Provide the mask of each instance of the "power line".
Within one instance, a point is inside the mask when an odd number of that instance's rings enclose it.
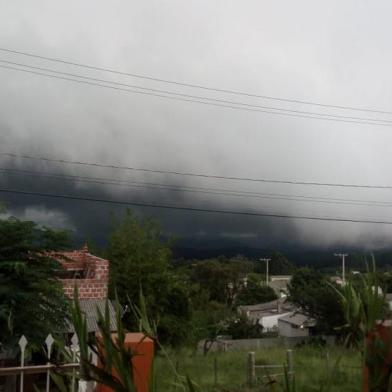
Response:
[[[136,207],[157,208],[162,209],[177,210],[195,212],[214,213],[247,216],[252,216],[276,218],[323,221],[356,223],[392,225],[392,221],[370,220],[365,220],[345,218],[339,218],[321,217],[301,215],[291,215],[275,213],[269,213],[241,211],[216,209],[169,205],[150,203],[145,203],[129,201],[125,201],[88,197],[84,197],[72,195],[56,194],[50,193],[34,192],[12,189],[0,188],[0,192],[12,194],[17,194],[50,198],[75,200],[92,202],[96,202],[120,205],[131,205]]]
[[[140,189],[153,189],[166,190],[176,192],[185,192],[207,194],[228,196],[237,197],[266,199],[275,200],[281,200],[329,204],[354,205],[361,206],[392,207],[392,202],[375,201],[371,200],[369,201],[365,200],[318,197],[299,195],[293,195],[270,193],[266,193],[243,191],[239,191],[217,188],[193,187],[181,187],[168,184],[145,182],[121,180],[98,177],[79,176],[69,175],[62,175],[55,173],[40,173],[35,171],[3,168],[0,167],[0,173],[5,173],[13,175],[26,175],[43,178],[53,179],[63,181],[69,181],[105,185],[123,186]]]
[[[141,79],[170,84],[180,86],[230,94],[277,101],[317,106],[322,107],[338,109],[385,114],[392,114],[392,112],[388,111],[373,109],[341,105],[326,104],[314,101],[284,98],[266,95],[262,95],[228,89],[216,88],[197,84],[181,82],[160,78],[115,70],[109,68],[90,65],[69,61],[62,59],[45,56],[4,48],[0,48],[0,51],[26,56],[43,60],[60,63],[93,70],[106,72],[119,75],[128,76]]]
[[[236,181],[255,182],[281,184],[313,186],[338,187],[349,188],[380,189],[392,189],[392,185],[371,185],[359,184],[337,183],[320,182],[289,180],[281,180],[260,178],[256,178],[233,176],[228,176],[199,173],[164,170],[152,169],[136,167],[109,164],[105,164],[94,162],[75,161],[62,159],[57,159],[45,157],[38,157],[25,154],[9,153],[0,151],[0,155],[16,158],[26,159],[74,165],[86,166],[133,171],[159,174],[163,174],[194,177],[215,179]]]
[[[0,65],[0,68],[21,72],[42,76],[50,78],[68,81],[76,83],[109,89],[118,91],[122,91],[130,93],[157,97],[177,101],[200,104],[209,106],[226,108],[236,110],[277,115],[290,117],[319,120],[368,125],[382,126],[391,127],[391,123],[352,120],[340,118],[324,117],[319,116],[328,116],[328,114],[312,115],[290,113],[288,109],[284,112],[275,110],[286,110],[284,109],[273,109],[276,111],[252,108],[247,106],[238,106],[214,102],[199,100],[202,99],[210,99],[208,98],[202,98],[198,99],[188,98],[184,98],[172,95],[166,95],[159,93],[155,93],[147,91],[133,90],[126,88],[84,80],[75,79],[70,77],[61,76],[25,69],[4,65]],[[110,80],[104,83],[111,83]],[[82,75],[77,77],[84,78]],[[372,120],[375,121],[384,121],[382,120]]]
[[[239,106],[237,109],[241,110],[241,107],[248,108],[256,108],[266,110],[276,111],[278,113],[270,112],[277,114],[292,113],[300,115],[312,116],[311,118],[319,117],[332,120],[338,119],[345,120],[354,120],[364,124],[379,125],[392,125],[392,120],[385,119],[369,118],[339,115],[325,113],[306,111],[288,109],[261,105],[257,105],[241,102],[195,95],[181,93],[165,90],[150,88],[103,79],[90,77],[88,76],[65,72],[43,67],[34,66],[26,64],[15,62],[0,59],[0,63],[3,63],[31,69],[54,73],[60,75],[64,75],[68,77],[85,79],[85,80],[130,88],[134,88],[149,92],[161,94],[167,94],[183,98],[189,98],[193,100],[199,100],[215,102],[226,105],[231,105]],[[26,71],[22,69],[11,67],[9,69]],[[133,91],[126,89],[125,91],[133,92]],[[44,76],[48,76],[46,73]]]

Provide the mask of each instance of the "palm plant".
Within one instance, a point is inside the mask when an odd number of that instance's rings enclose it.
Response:
[[[364,385],[370,391],[378,392],[385,391],[389,391],[389,385],[392,371],[392,339],[391,328],[385,326],[384,321],[388,311],[384,293],[381,287],[376,271],[375,265],[373,260],[373,269],[366,274],[361,276],[355,281],[351,280],[344,286],[338,292],[344,312],[346,323],[343,327],[346,332],[346,345],[356,346],[360,349],[362,356],[365,370]]]

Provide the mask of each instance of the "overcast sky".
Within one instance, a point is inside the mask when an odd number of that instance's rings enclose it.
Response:
[[[392,112],[391,1],[345,1],[174,1],[18,1],[0,0],[0,47],[150,77],[253,94]],[[184,102],[76,83],[8,69],[0,68],[0,151],[51,158],[153,169],[229,176],[312,182],[381,185],[392,185],[391,155],[392,127],[292,117]],[[138,208],[139,213],[155,218],[162,223],[165,233],[199,239],[222,238],[235,243],[243,241],[254,245],[282,247],[287,245],[388,247],[392,236],[392,225],[381,225],[263,218]],[[195,207],[321,217],[392,221],[392,206],[339,204],[281,199],[177,191],[75,182],[9,173],[0,174],[1,188]],[[392,202],[392,190],[306,186],[185,177],[18,159],[0,154],[0,168],[168,184],[178,186],[253,192],[261,194]],[[9,213],[45,224],[72,229],[78,237],[104,238],[108,230],[110,210],[121,214],[122,207],[97,203],[1,194],[0,199],[7,202]],[[0,60],[55,70],[137,86],[264,106],[392,121],[392,115],[330,108],[215,92],[92,70],[0,51]]]

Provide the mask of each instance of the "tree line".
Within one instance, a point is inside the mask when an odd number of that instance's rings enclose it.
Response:
[[[113,218],[112,227],[105,249],[98,249],[90,243],[91,252],[110,260],[109,298],[117,298],[123,307],[123,322],[128,330],[138,330],[138,324],[131,310],[131,303],[137,303],[141,292],[144,296],[149,314],[156,324],[160,342],[174,346],[193,345],[202,339],[212,339],[218,335],[227,334],[235,338],[261,337],[262,330],[244,315],[237,312],[239,306],[267,302],[277,298],[276,294],[265,282],[265,265],[257,260],[252,260],[240,255],[230,258],[223,256],[205,260],[174,259],[172,253],[173,239],[163,239],[162,233],[156,222],[141,218],[128,210],[121,217]],[[11,345],[24,333],[31,341],[40,344],[47,334],[64,330],[69,305],[57,276],[61,266],[48,255],[48,251],[69,249],[73,247],[71,232],[42,227],[33,222],[10,218],[0,219],[0,344]],[[339,327],[345,324],[335,284],[327,276],[311,268],[296,268],[279,252],[271,252],[270,273],[274,275],[292,274],[288,299],[303,312],[316,319],[319,333],[339,334]],[[392,276],[383,274],[382,278],[387,291],[392,287]]]

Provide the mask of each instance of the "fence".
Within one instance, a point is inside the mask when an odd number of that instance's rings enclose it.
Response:
[[[267,378],[272,379],[277,377],[286,375],[290,378],[292,378],[294,374],[293,359],[292,349],[288,349],[290,350],[286,350],[286,364],[282,365],[256,365],[255,352],[248,352],[247,369],[247,382],[249,387],[251,387],[256,383],[257,377],[256,370],[259,369],[269,372],[270,370],[275,371],[276,369],[282,371],[279,373],[269,374],[262,375],[261,378]]]
[[[214,352],[219,351],[232,351],[255,350],[266,348],[277,347],[287,348],[288,349],[293,348],[299,344],[304,344],[307,342],[311,341],[312,337],[275,337],[271,338],[247,339],[221,339],[211,342],[211,346],[208,351]],[[322,338],[326,341],[327,345],[333,345],[335,338],[331,336],[323,336]],[[198,345],[199,353],[204,351],[204,341],[200,341]]]
[[[11,381],[5,384],[0,383],[0,391],[9,392],[19,391],[24,392],[25,390],[25,375],[40,374],[46,374],[45,391],[49,392],[51,387],[51,372],[64,372],[71,373],[71,379],[70,392],[77,392],[80,385],[78,384],[76,375],[79,367],[78,359],[79,346],[76,334],[73,335],[70,346],[64,348],[69,355],[71,360],[71,363],[56,364],[51,362],[53,350],[54,339],[50,333],[45,340],[47,359],[47,363],[43,365],[26,365],[26,355],[28,342],[25,336],[23,335],[18,342],[20,350],[20,361],[19,366],[16,366],[0,368],[0,380],[4,381],[4,377],[12,376]],[[85,385],[85,390],[89,389],[89,385]]]

